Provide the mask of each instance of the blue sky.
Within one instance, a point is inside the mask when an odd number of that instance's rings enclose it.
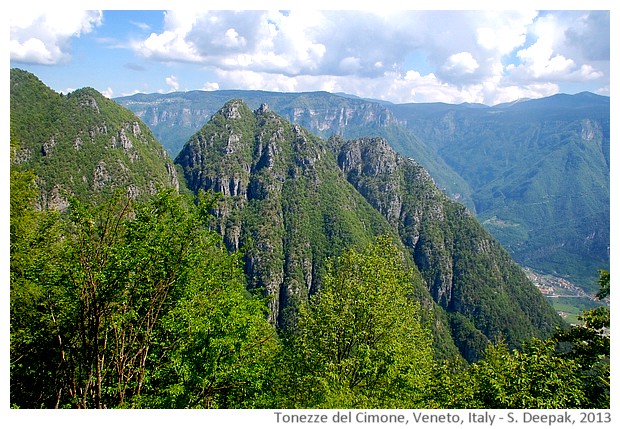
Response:
[[[609,96],[610,80],[610,11],[470,10],[331,10],[293,9],[289,11],[267,10],[204,10],[185,8],[173,10],[121,10],[85,11],[16,7],[9,11],[11,66],[31,71],[54,90],[65,93],[89,85],[111,98],[140,92],[147,93],[193,90],[234,89],[258,89],[278,91],[306,91],[323,90],[397,102],[472,102],[495,104],[522,98],[539,98],[560,92],[571,93],[587,91]]]

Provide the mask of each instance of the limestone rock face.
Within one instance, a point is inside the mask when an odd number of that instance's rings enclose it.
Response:
[[[398,155],[383,138],[360,138],[347,141],[335,136],[327,143],[337,156],[338,164],[347,179],[397,231],[424,279],[428,291],[436,303],[446,310],[451,318],[452,329],[460,332],[468,325],[472,337],[483,337],[495,341],[501,337],[516,346],[527,338],[528,332],[539,330],[550,333],[549,328],[559,320],[543,297],[528,280],[524,273],[465,207],[449,199],[441,192],[425,169],[413,160]],[[457,335],[457,343],[464,356],[475,360],[483,350],[472,350],[469,344],[459,343]],[[531,308],[537,308],[536,322],[531,320]],[[507,322],[499,331],[495,323],[500,319]],[[514,326],[522,324],[531,326],[525,332]]]
[[[250,288],[262,292],[268,299],[270,321],[285,328],[293,320],[297,305],[317,290],[327,258],[338,254],[345,246],[368,242],[380,231],[389,229],[387,223],[344,179],[325,143],[302,127],[291,123],[275,113],[265,103],[253,112],[242,100],[232,99],[216,112],[205,126],[189,140],[175,160],[182,167],[188,187],[195,192],[207,189],[220,195],[212,226],[223,235],[225,244],[232,251],[244,249],[244,262]]]
[[[437,316],[435,323],[440,327],[448,319],[450,326],[436,330],[454,331],[464,356],[474,359],[483,353],[484,341],[478,342],[483,348],[472,348],[467,338],[504,339],[517,346],[534,333],[549,333],[559,321],[552,308],[502,248],[481,226],[465,207],[448,199],[439,189],[425,169],[413,160],[398,155],[384,138],[368,137],[347,140],[337,136],[325,141],[276,114],[264,104],[253,112],[242,100],[234,99],[225,104],[198,133],[191,137],[176,159],[192,192],[204,190],[219,193],[219,201],[214,213],[213,227],[223,235],[225,243],[230,250],[243,250],[245,270],[250,288],[262,292],[268,300],[270,321],[284,328],[294,322],[296,306],[319,289],[326,260],[348,247],[361,245],[379,234],[389,234],[401,245],[420,281],[415,288],[416,297],[446,317]]]

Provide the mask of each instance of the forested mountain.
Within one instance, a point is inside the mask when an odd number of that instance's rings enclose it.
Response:
[[[391,110],[390,104],[382,103],[325,92],[292,93],[240,90],[222,90],[220,91],[194,91],[163,94],[136,94],[131,96],[115,98],[115,101],[131,110],[150,126],[156,136],[172,156],[176,156],[190,136],[203,126],[201,125],[227,101],[234,98],[243,99],[253,111],[265,102],[273,110],[290,121],[303,126],[316,135],[326,139],[335,134],[350,138],[373,135],[385,137],[396,150],[403,153],[408,150],[408,156],[420,162],[447,191],[452,197],[473,208],[468,184],[461,178],[444,162],[428,150],[423,142],[405,128]]]
[[[282,325],[286,324],[285,310],[300,301],[305,301],[311,293],[316,292],[323,274],[326,258],[335,256],[348,246],[369,244],[374,236],[391,233],[389,225],[340,174],[333,158],[322,141],[298,125],[293,125],[263,105],[254,112],[240,100],[233,100],[226,103],[199,132],[192,136],[175,160],[182,168],[188,187],[195,193],[208,190],[223,194],[217,205],[218,220],[216,228],[222,235],[229,249],[233,251],[244,249],[246,270],[252,289],[263,290],[270,299],[270,318]]]
[[[587,93],[572,95],[561,94],[538,100],[527,100],[491,107],[432,104],[411,104],[390,106],[396,116],[470,185],[478,219],[511,253],[520,264],[565,277],[591,291],[595,290],[596,270],[609,267],[610,225],[610,98]]]
[[[462,353],[471,360],[483,351],[487,338],[495,342],[502,337],[510,346],[521,344],[526,338],[551,332],[558,323],[557,316],[540,293],[534,288],[521,269],[495,239],[484,229],[465,207],[448,199],[435,185],[428,173],[416,162],[398,155],[383,138],[364,138],[345,141],[337,136],[329,141],[336,152],[339,165],[349,181],[390,223],[398,232],[423,276],[434,300],[448,311],[455,340]]]
[[[29,72],[11,70],[10,265],[10,402],[12,408],[601,408],[609,407],[609,308],[603,307],[583,314],[582,325],[568,328],[509,256],[464,206],[447,198],[420,164],[397,154],[383,137],[321,139],[262,104],[253,110],[239,98],[228,101],[186,141],[174,164],[138,117],[88,87],[65,95],[54,93]],[[601,300],[609,296],[609,272],[600,272]]]
[[[52,207],[65,208],[71,195],[85,200],[101,193],[109,194],[115,188],[126,187],[131,195],[152,195],[161,187],[179,187],[175,168],[170,157],[145,124],[130,111],[103,96],[93,88],[83,88],[65,95],[54,92],[33,75],[23,70],[12,69],[10,83],[11,123],[11,140],[13,162],[35,173],[40,191],[38,206],[45,208]]]
[[[192,191],[209,190],[224,194],[217,208],[218,228],[231,250],[246,248],[245,263],[252,289],[265,290],[270,299],[272,318],[285,325],[286,311],[320,288],[326,257],[337,256],[344,248],[367,245],[375,235],[391,233],[401,238],[424,281],[419,283],[450,316],[449,320],[455,343],[469,360],[479,358],[489,342],[504,338],[512,348],[533,336],[548,336],[561,321],[550,306],[503,249],[460,204],[451,201],[441,193],[425,170],[416,163],[398,156],[384,139],[362,139],[347,141],[333,137],[327,144],[298,125],[292,124],[263,105],[254,112],[239,99],[225,105],[186,145],[175,160],[183,169],[187,184]]]
[[[389,104],[322,92],[308,93],[279,93],[259,91],[194,91],[185,93],[159,94],[139,94],[114,100],[132,110],[150,126],[162,143],[174,156],[186,140],[229,98],[242,98],[254,110],[264,101],[277,113],[324,138],[339,134],[346,138],[381,135],[401,155],[415,159],[429,172],[437,184],[453,199],[466,205],[519,263],[541,272],[563,277],[592,292],[596,285],[597,269],[609,267],[609,98],[586,93],[573,96],[561,95],[539,100],[526,100],[492,107],[476,104]]]

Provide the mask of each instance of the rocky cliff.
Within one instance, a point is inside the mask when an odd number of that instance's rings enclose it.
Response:
[[[291,323],[295,305],[319,289],[326,258],[337,255],[344,248],[369,242],[379,234],[390,234],[403,247],[419,277],[417,299],[424,301],[427,309],[435,308],[436,341],[440,342],[440,332],[449,332],[463,355],[472,360],[479,358],[489,340],[504,338],[513,347],[530,337],[548,335],[561,321],[550,306],[501,247],[478,223],[465,207],[448,199],[437,187],[428,173],[416,162],[399,156],[383,138],[364,138],[348,140],[338,137],[323,141],[298,125],[292,124],[263,105],[253,112],[242,100],[232,100],[219,110],[203,128],[191,138],[176,159],[192,191],[210,190],[221,194],[214,223],[231,250],[244,249],[246,271],[251,289],[263,291],[269,299],[271,321],[285,327]]]
[[[363,138],[346,141],[340,138],[331,138],[329,145],[337,156],[339,166],[349,181],[388,221],[397,231],[423,276],[431,296],[449,314],[455,341],[465,356],[471,358],[480,355],[487,340],[497,341],[501,338],[513,347],[533,336],[550,334],[559,322],[559,318],[520,268],[494,238],[485,230],[465,207],[448,199],[436,186],[428,173],[416,162],[398,155],[383,138]]]
[[[251,290],[261,290],[269,298],[270,320],[282,326],[288,325],[289,310],[318,288],[326,260],[346,247],[370,242],[377,235],[391,232],[389,225],[343,177],[325,143],[300,126],[291,123],[274,113],[265,103],[253,112],[242,100],[231,100],[215,114],[205,126],[189,140],[175,160],[182,169],[189,188],[195,192],[209,190],[221,194],[214,226],[223,236],[226,244],[231,251],[244,249],[244,261]]]

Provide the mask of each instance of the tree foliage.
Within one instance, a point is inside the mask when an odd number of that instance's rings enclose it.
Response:
[[[287,386],[285,406],[293,407],[380,407],[389,408],[418,406],[421,392],[429,381],[432,363],[432,341],[429,331],[420,323],[420,306],[411,298],[413,274],[404,268],[402,256],[388,238],[383,237],[362,250],[351,249],[330,263],[320,292],[311,299],[308,306],[301,308],[295,331],[288,340],[288,361],[282,366],[286,371],[283,377]]]
[[[191,407],[241,406],[250,396],[262,373],[255,370],[276,345],[275,332],[265,321],[263,305],[246,295],[238,257],[223,250],[217,235],[206,230],[197,208],[171,191],[163,191],[147,203],[137,203],[120,194],[101,205],[90,208],[74,200],[66,216],[56,217],[56,222],[44,231],[49,236],[31,245],[38,257],[18,263],[16,253],[12,254],[11,347],[11,402],[21,407],[58,407],[103,408],[137,406],[170,406]]]
[[[428,404],[435,407],[461,408],[610,408],[610,363],[609,310],[606,306],[584,312],[581,318],[583,323],[558,332],[547,340],[533,339],[518,350],[510,350],[504,342],[489,344],[482,359],[464,370],[452,364],[445,364],[437,368],[434,386],[428,390]],[[602,270],[600,276],[601,296],[609,296],[609,272]]]
[[[577,362],[582,369],[580,377],[585,385],[591,408],[608,408],[610,401],[610,308],[606,306],[601,306],[590,310],[584,311],[579,318],[582,323],[571,327],[565,331],[558,331],[554,337],[557,342],[563,347],[563,356]],[[598,283],[600,288],[597,298],[604,299],[610,296],[610,273],[606,270],[600,270]]]

